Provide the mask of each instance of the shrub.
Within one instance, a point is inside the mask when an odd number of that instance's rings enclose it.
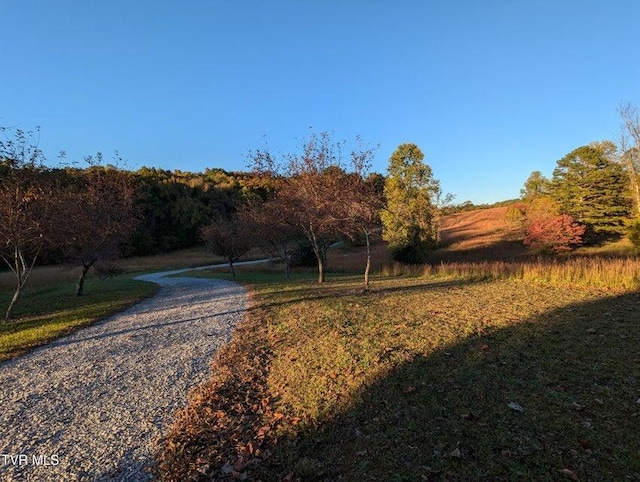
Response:
[[[524,240],[525,245],[543,252],[559,253],[569,251],[583,243],[583,236],[585,232],[585,226],[578,223],[569,215],[563,214],[539,219],[532,221],[527,227],[526,236]]]
[[[632,243],[636,251],[640,251],[640,220],[633,220],[628,226],[627,230],[627,234],[629,239]]]

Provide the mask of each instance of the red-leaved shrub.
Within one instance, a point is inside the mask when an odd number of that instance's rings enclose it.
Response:
[[[524,243],[526,246],[548,252],[557,253],[569,251],[583,243],[582,237],[585,231],[585,226],[578,223],[569,215],[563,214],[562,215],[552,216],[532,221],[527,227]]]

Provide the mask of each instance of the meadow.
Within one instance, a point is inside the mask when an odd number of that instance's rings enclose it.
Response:
[[[355,480],[405,481],[426,480],[640,480],[640,435],[636,429],[640,412],[640,294],[640,269],[637,258],[578,257],[561,260],[534,259],[438,263],[424,267],[408,267],[376,259],[379,267],[370,292],[362,294],[361,278],[352,274],[362,257],[356,248],[334,252],[330,263],[337,272],[322,286],[303,273],[288,282],[278,273],[244,272],[239,279],[252,291],[252,307],[233,341],[214,360],[212,380],[194,392],[189,406],[181,412],[160,453],[160,472],[165,480],[235,479],[304,481]],[[196,273],[200,276],[222,276],[218,273]]]

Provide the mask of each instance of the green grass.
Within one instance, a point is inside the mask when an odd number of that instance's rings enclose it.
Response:
[[[259,393],[266,387],[269,410],[249,404],[235,404],[233,432],[226,431],[231,425],[210,418],[233,392],[233,377],[224,384],[207,387],[181,416],[165,448],[165,478],[172,481],[172,467],[182,466],[216,473],[227,461],[241,472],[256,466],[250,476],[264,480],[392,480],[571,480],[640,480],[640,433],[637,429],[640,412],[640,302],[638,292],[575,287],[571,281],[563,285],[514,279],[469,279],[447,275],[376,277],[371,294],[360,295],[361,280],[354,277],[331,278],[324,286],[303,280],[285,281],[250,274],[238,280],[253,283],[253,306],[239,340],[234,340],[220,363],[239,371],[258,347],[269,352],[262,365]],[[240,400],[251,400],[252,387],[244,380]],[[523,413],[509,408],[511,401],[523,406]],[[206,437],[216,432],[216,443]],[[265,438],[265,426],[272,432]]]
[[[117,312],[157,292],[157,285],[141,281],[133,280],[130,275],[101,280],[89,277],[85,286],[86,296],[78,297],[74,295],[74,282],[60,282],[32,289],[28,288],[15,307],[12,320],[0,322],[0,361],[17,356],[29,350]],[[6,307],[13,293],[6,290],[0,292],[0,306]]]

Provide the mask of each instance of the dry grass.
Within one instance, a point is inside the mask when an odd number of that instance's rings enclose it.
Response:
[[[242,335],[255,331],[270,354],[261,372],[260,391],[244,383],[242,396],[252,398],[256,392],[270,403],[260,431],[227,433],[225,426],[215,425],[216,453],[225,453],[216,463],[206,457],[195,459],[188,454],[201,454],[209,444],[203,419],[191,418],[175,436],[190,450],[181,452],[192,472],[180,476],[229,481],[244,474],[262,480],[457,480],[555,480],[570,472],[585,480],[622,480],[640,472],[640,436],[630,420],[638,416],[639,371],[634,361],[640,356],[639,296],[632,293],[611,295],[607,291],[537,284],[509,279],[484,281],[436,277],[399,276],[394,278],[376,277],[373,294],[359,295],[360,280],[352,277],[334,278],[324,286],[308,281],[286,281],[249,274],[243,281],[254,283],[254,306]],[[240,350],[225,362],[238,371],[256,347],[247,352]],[[247,447],[259,447],[263,456],[247,453]],[[508,407],[514,401],[524,408],[523,414]],[[264,446],[265,433],[275,444]],[[208,413],[216,414],[217,397]],[[194,404],[210,403],[200,397]],[[227,423],[236,430],[239,422]],[[201,409],[190,407],[191,415]]]
[[[383,244],[376,246],[375,262],[378,269],[371,294],[361,295],[359,277],[333,275],[321,286],[299,274],[287,282],[273,273],[244,272],[238,278],[252,287],[254,302],[233,355],[218,361],[213,371],[251,373],[256,367],[242,368],[259,348],[269,352],[255,381],[196,396],[168,438],[180,443],[164,447],[163,457],[189,469],[175,478],[170,470],[163,474],[167,479],[324,481],[343,480],[415,481],[520,480],[640,480],[640,438],[635,421],[640,415],[640,372],[636,360],[640,358],[639,270],[637,258],[570,258],[553,261],[504,256],[504,242],[518,242],[477,214],[450,224],[449,236],[460,235],[448,249],[446,261],[417,267],[389,264]],[[352,248],[332,251],[329,264],[338,272],[361,272],[364,266],[363,250]],[[269,405],[252,404],[236,412],[238,418],[219,423],[216,407],[241,399],[261,400]],[[463,239],[471,233],[485,237],[480,244]]]
[[[509,207],[492,208],[460,213],[447,216],[442,219],[440,236],[443,247],[434,253],[434,261],[444,260],[455,261],[511,260],[529,256],[530,254],[522,243],[524,236],[520,225],[509,220],[507,214]]]
[[[640,260],[636,257],[618,258],[584,257],[561,259],[544,259],[536,261],[509,262],[499,261],[464,262],[443,262],[431,265],[409,266],[398,263],[392,263],[385,266],[380,272],[383,276],[399,276],[403,275],[433,277],[447,277],[477,280],[519,280],[533,283],[567,287],[585,287],[615,290],[632,290],[640,288]]]

